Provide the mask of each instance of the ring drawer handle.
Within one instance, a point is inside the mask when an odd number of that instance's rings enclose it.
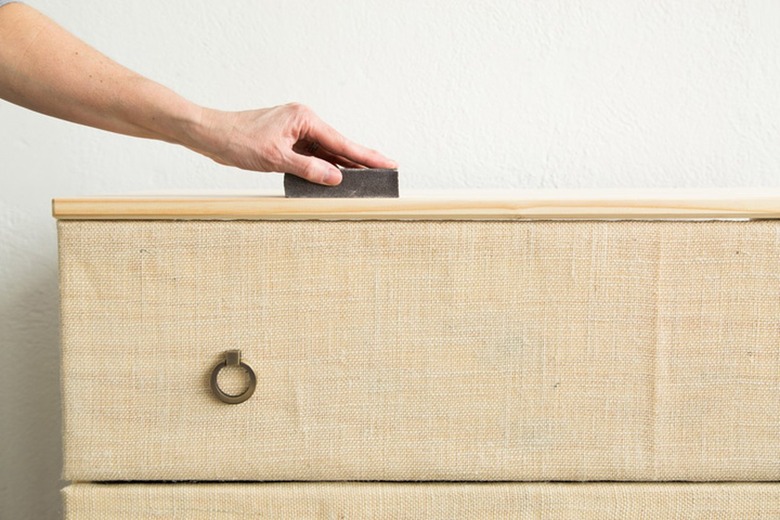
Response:
[[[245,363],[241,361],[241,350],[231,350],[225,352],[225,360],[214,367],[212,372],[210,381],[212,391],[218,399],[225,403],[232,404],[238,404],[243,402],[250,398],[255,391],[256,383],[256,377],[252,368]],[[235,395],[225,393],[219,386],[217,378],[220,371],[227,366],[238,366],[244,369],[247,373],[249,377],[249,383],[246,389],[242,393]]]

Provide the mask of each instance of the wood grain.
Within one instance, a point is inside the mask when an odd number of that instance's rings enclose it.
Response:
[[[124,219],[137,220],[195,219],[258,220],[488,220],[565,219],[780,219],[780,191],[754,189],[750,190],[718,189],[714,190],[598,190],[554,190],[499,193],[489,192],[447,193],[391,199],[289,199],[277,196],[222,196],[218,195],[64,198],[53,199],[53,214],[57,219],[104,220]]]

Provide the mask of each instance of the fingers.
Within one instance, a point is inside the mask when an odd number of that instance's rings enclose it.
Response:
[[[362,146],[347,139],[327,124],[315,117],[311,124],[310,131],[308,138],[312,141],[320,143],[326,152],[336,156],[340,156],[355,165],[360,165],[371,168],[397,168],[397,163],[387,158],[378,152]]]
[[[336,185],[340,183],[342,178],[341,171],[328,161],[316,157],[304,156],[291,151],[291,152],[284,157],[284,171],[298,176],[315,183],[327,185]]]
[[[293,146],[293,150],[301,155],[310,156],[314,156],[329,162],[334,165],[349,168],[362,168],[363,166],[350,160],[330,152],[325,149],[318,143],[313,142],[302,139]]]
[[[363,166],[359,164],[340,156],[338,156],[322,149],[319,149],[315,154],[315,156],[328,162],[332,164],[346,168],[362,168]]]

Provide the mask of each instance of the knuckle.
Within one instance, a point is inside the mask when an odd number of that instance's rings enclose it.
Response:
[[[317,182],[321,182],[323,175],[316,170],[318,170],[313,162],[307,162],[300,173],[301,173],[301,176],[310,181]]]
[[[288,109],[293,115],[300,116],[305,116],[310,114],[311,110],[307,106],[297,102],[293,102],[286,105]]]

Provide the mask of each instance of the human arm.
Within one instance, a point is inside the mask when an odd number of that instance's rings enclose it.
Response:
[[[334,184],[340,183],[340,172],[333,165],[395,168],[396,164],[378,153],[348,140],[322,121],[310,109],[298,104],[239,112],[228,112],[202,107],[189,101],[171,90],[116,63],[74,36],[32,7],[19,3],[0,6],[0,98],[50,116],[127,135],[156,139],[185,146],[220,163],[248,170],[290,172],[315,182]]]

